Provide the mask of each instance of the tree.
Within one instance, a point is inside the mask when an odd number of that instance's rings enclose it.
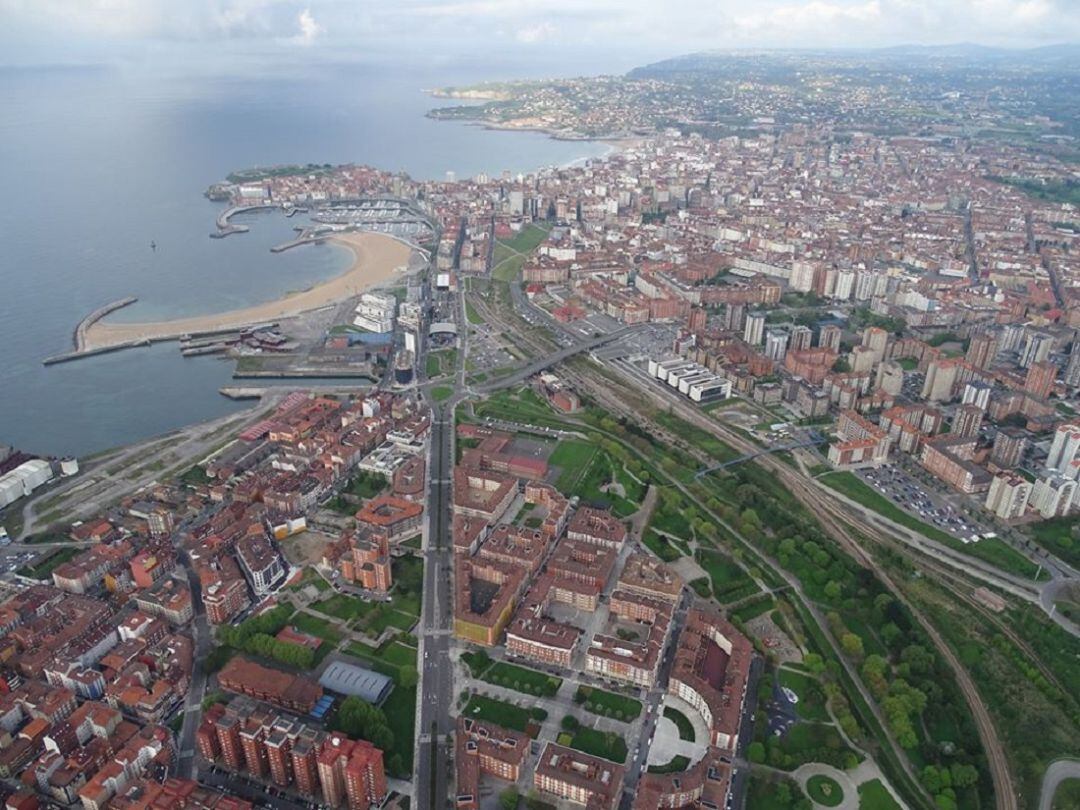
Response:
[[[857,658],[861,658],[864,653],[862,638],[855,634],[850,632],[846,632],[841,635],[840,642],[842,650],[849,656]]]
[[[763,743],[754,740],[749,746],[747,750],[747,757],[751,763],[760,764],[765,763],[766,753]]]
[[[519,791],[516,785],[510,785],[499,794],[499,803],[502,810],[516,810],[520,797]]]
[[[803,666],[812,674],[817,675],[823,672],[825,668],[825,664],[821,655],[816,653],[807,653],[803,659]]]

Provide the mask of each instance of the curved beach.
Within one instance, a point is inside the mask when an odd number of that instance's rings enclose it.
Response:
[[[109,323],[98,320],[84,330],[77,351],[90,351],[123,344],[174,339],[187,334],[232,329],[284,319],[345,300],[392,278],[397,270],[408,267],[412,248],[389,235],[367,232],[335,234],[328,240],[350,249],[355,257],[351,267],[341,275],[304,291],[291,294],[277,300],[225,312],[166,321],[145,323]]]

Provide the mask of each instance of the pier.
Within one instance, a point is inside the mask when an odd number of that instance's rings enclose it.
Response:
[[[307,244],[317,244],[323,242],[327,238],[327,234],[317,234],[309,230],[305,230],[294,239],[269,248],[272,253],[280,253],[295,247]]]
[[[102,318],[113,312],[136,302],[137,297],[129,296],[110,303],[92,312],[79,322],[73,334],[73,344],[76,352],[83,352],[85,348],[85,333],[95,323]]]
[[[210,234],[210,238],[221,238],[238,233],[244,233],[250,230],[249,226],[229,223],[230,218],[238,214],[255,210],[265,210],[277,207],[269,203],[265,204],[242,206],[233,206],[221,212],[216,220],[217,231]]]

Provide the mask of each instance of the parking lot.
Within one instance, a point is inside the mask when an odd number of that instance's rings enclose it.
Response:
[[[893,501],[898,506],[921,520],[953,535],[965,543],[976,541],[980,535],[993,529],[965,514],[945,496],[928,491],[924,485],[902,469],[894,465],[882,468],[861,470],[856,474],[878,492]]]

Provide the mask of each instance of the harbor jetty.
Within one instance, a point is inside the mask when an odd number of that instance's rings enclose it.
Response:
[[[134,303],[139,299],[133,296],[129,296],[110,303],[93,311],[80,321],[73,333],[73,343],[75,351],[82,352],[86,350],[86,334],[89,328],[95,323],[109,314]]]
[[[265,204],[234,206],[224,210],[218,216],[216,220],[217,231],[211,233],[209,237],[219,239],[237,233],[244,233],[250,230],[249,226],[229,222],[230,218],[238,214],[255,210],[266,210],[278,207],[270,203]]]

